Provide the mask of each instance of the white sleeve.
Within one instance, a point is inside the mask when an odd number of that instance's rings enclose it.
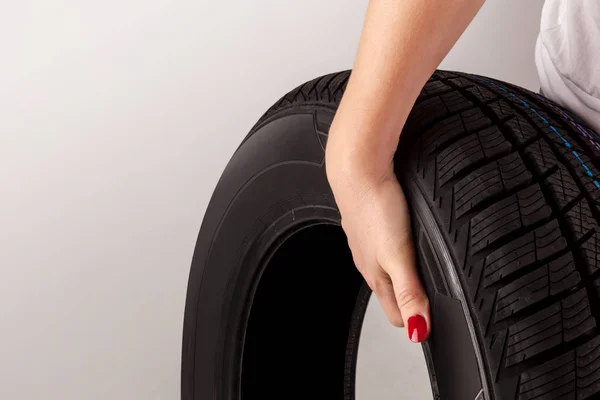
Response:
[[[536,45],[535,59],[542,91],[547,97],[577,114],[600,133],[600,0],[547,0],[542,14],[541,29]]]

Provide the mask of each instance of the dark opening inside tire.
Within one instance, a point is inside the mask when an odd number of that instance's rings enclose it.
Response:
[[[432,335],[424,346],[435,399],[456,400],[597,399],[600,395],[600,337],[598,327],[600,284],[600,136],[584,125],[577,117],[535,93],[489,78],[456,72],[436,71],[423,89],[404,128],[396,160],[396,171],[409,201],[420,272],[432,304]],[[354,399],[354,377],[361,326],[370,292],[354,266],[326,178],[324,160],[327,133],[350,72],[344,71],[309,81],[287,94],[262,116],[232,157],[214,192],[200,230],[189,278],[185,313],[182,361],[182,400],[229,399]]]

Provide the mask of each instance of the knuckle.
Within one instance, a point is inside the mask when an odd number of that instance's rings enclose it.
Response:
[[[369,276],[369,271],[367,267],[366,269],[366,263],[356,257],[353,256],[353,261],[356,268],[361,274],[367,283],[372,288],[370,283],[372,280]]]
[[[393,315],[388,317],[389,322],[395,327],[401,328],[404,327],[404,323],[402,317],[398,315]]]
[[[383,290],[386,284],[382,279],[371,279],[368,283],[372,290],[374,292],[377,294],[382,293]]]
[[[378,263],[383,266],[388,266],[397,265],[407,258],[407,255],[413,254],[413,249],[411,240],[405,239],[400,240],[396,240],[392,243],[388,243],[384,244],[382,251],[378,254],[377,259]]]
[[[410,305],[417,304],[422,301],[423,297],[421,294],[414,290],[409,289],[405,289],[397,292],[396,297],[398,305],[401,309],[406,307]]]

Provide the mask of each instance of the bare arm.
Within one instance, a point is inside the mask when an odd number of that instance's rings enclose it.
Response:
[[[353,71],[336,117],[336,125],[341,125],[343,132],[334,129],[329,138],[328,157],[333,174],[349,172],[369,173],[379,177],[387,169],[396,149],[402,127],[417,97],[425,83],[467,27],[483,4],[485,0],[371,0],[368,9]]]
[[[416,273],[408,212],[403,194],[393,171],[393,159],[404,123],[419,93],[426,82],[478,12],[485,0],[370,0],[354,66],[347,88],[330,130],[326,154],[327,174],[342,216],[342,222],[357,266],[379,299],[390,321],[397,326],[407,325],[409,337],[414,341],[421,341],[427,336],[430,324],[428,301]],[[422,323],[420,317],[425,320],[425,333],[416,331],[414,327]]]

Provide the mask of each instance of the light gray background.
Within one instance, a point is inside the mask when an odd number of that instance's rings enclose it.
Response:
[[[351,67],[367,1],[330,0],[174,1],[162,0],[98,1],[3,1],[0,24],[0,399],[174,399],[179,397],[180,340],[188,270],[198,230],[213,187],[233,151],[258,117],[280,96],[298,84],[322,74]],[[542,1],[490,0],[442,67],[490,75],[536,89],[533,49]],[[424,399],[429,388],[419,347],[409,345],[402,331],[391,328],[373,300],[366,322],[359,359],[359,399],[391,399],[400,392],[404,399]]]

